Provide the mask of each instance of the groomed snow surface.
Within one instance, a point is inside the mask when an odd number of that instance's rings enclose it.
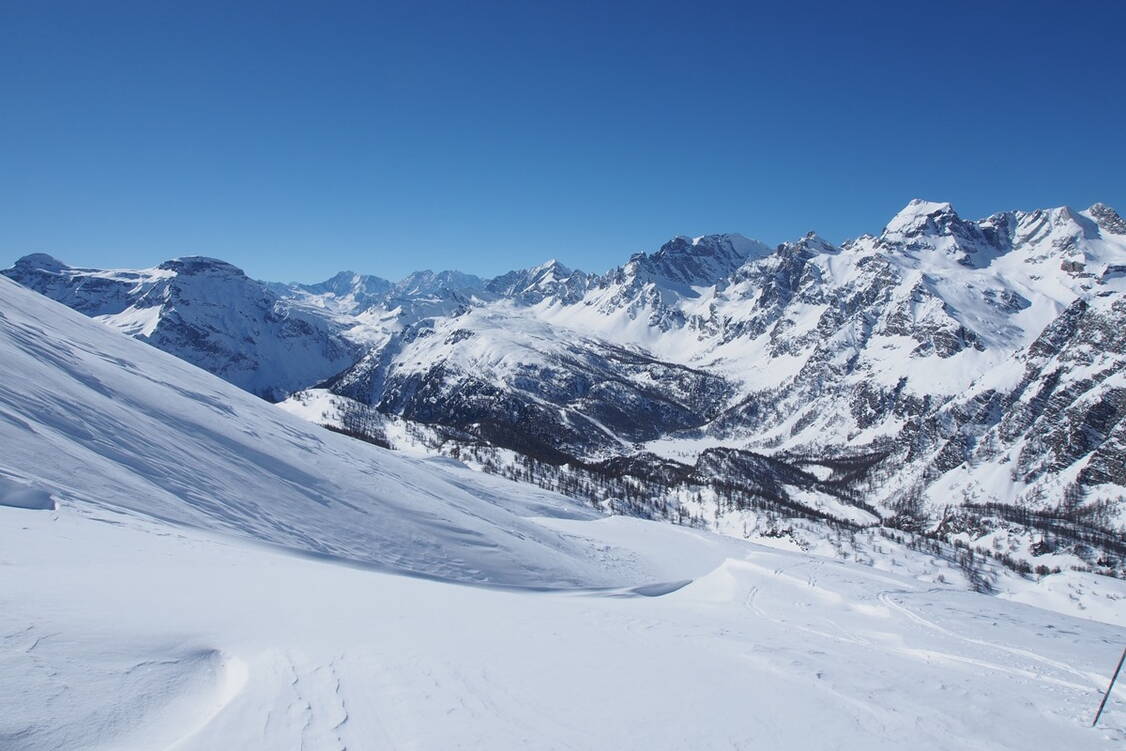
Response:
[[[476,473],[452,461],[404,457],[315,427],[184,363],[0,278],[0,749],[449,749],[453,748],[710,749],[965,749],[1102,748],[1126,741],[1126,689],[1117,692],[1097,730],[1089,723],[1126,636],[1122,608],[1113,624],[1077,618],[916,578],[659,523],[602,517],[560,496]]]

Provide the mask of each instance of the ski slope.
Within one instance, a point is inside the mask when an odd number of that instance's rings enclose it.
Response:
[[[46,749],[675,749],[681,748],[920,749],[1112,748],[1126,741],[1126,691],[1119,690],[1097,730],[1088,724],[1126,636],[1126,589],[1105,589],[1113,624],[1080,619],[918,578],[910,570],[884,571],[653,522],[602,517],[560,496],[473,472],[451,461],[404,457],[315,427],[214,377],[0,278],[0,708],[0,749],[26,751]]]

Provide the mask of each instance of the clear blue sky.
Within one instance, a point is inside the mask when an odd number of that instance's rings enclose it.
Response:
[[[260,278],[313,281],[345,268],[395,277],[415,268],[456,268],[487,275],[554,257],[587,270],[603,270],[676,234],[739,231],[773,244],[815,229],[833,241],[877,230],[913,196],[952,201],[964,216],[982,216],[1001,209],[1104,202],[1126,209],[1126,2],[823,3],[415,2],[302,3],[6,0],[0,11],[0,265],[31,251],[47,251],[76,266],[148,266],[172,256],[197,253],[222,257]]]

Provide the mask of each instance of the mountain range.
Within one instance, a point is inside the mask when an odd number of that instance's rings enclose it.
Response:
[[[1025,562],[1058,550],[1097,570],[1122,572],[1126,484],[1126,222],[1109,206],[1002,212],[979,220],[962,219],[948,203],[913,200],[878,232],[835,245],[813,233],[773,248],[736,234],[677,237],[600,275],[570,269],[556,261],[486,279],[460,272],[417,272],[397,282],[346,271],[316,285],[258,282],[218,259],[187,256],[144,270],[74,269],[45,254],[27,255],[2,272],[11,279],[309,418],[374,441],[465,457],[466,451],[509,475],[527,464],[538,481],[559,485],[559,467],[583,477],[590,497],[644,515],[694,519],[739,533],[765,532],[762,521],[797,514],[855,527],[881,524],[949,539],[981,540],[1004,532],[1004,549]]]

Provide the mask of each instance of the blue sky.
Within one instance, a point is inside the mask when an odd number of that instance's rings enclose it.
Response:
[[[1126,209],[1126,60],[1121,52],[1126,3],[636,3],[623,2],[295,3],[289,2],[0,2],[0,264],[32,251],[47,251],[76,266],[147,266],[177,255],[198,253],[227,259],[259,278],[314,281],[346,268],[395,277],[417,268],[454,268],[489,275],[554,257],[587,270],[601,271],[676,234],[738,231],[775,244],[814,229],[834,241],[879,228],[913,196],[952,201],[963,215],[977,217],[1002,209],[1105,202]]]

